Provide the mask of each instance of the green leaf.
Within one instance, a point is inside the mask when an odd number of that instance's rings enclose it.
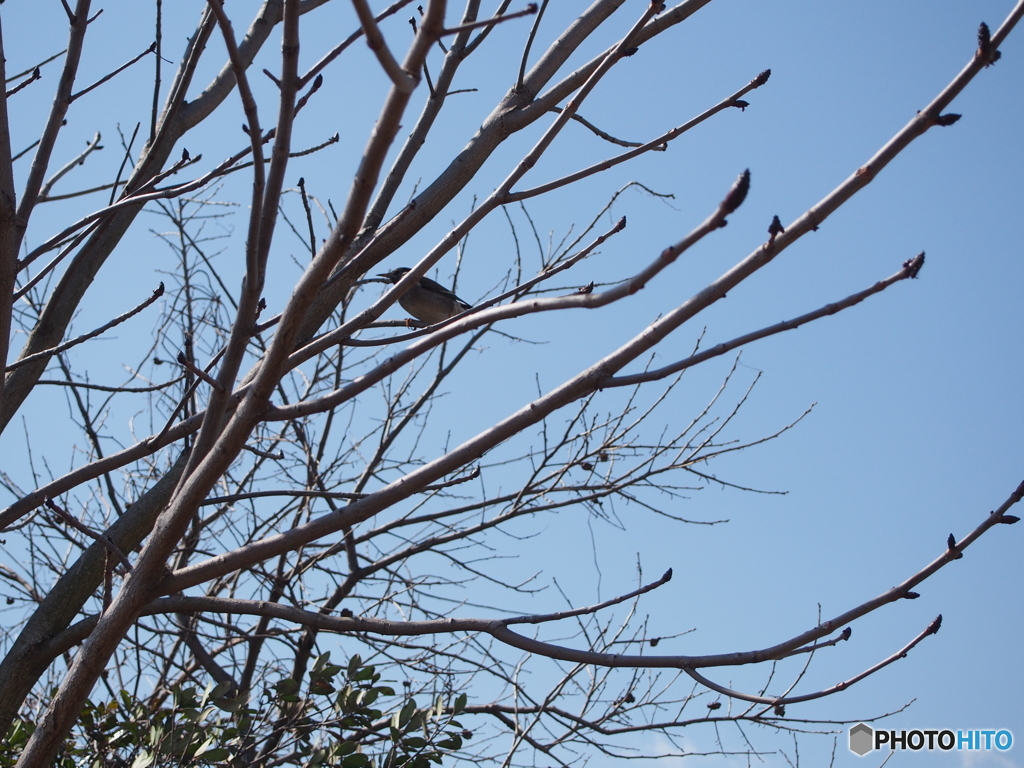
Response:
[[[164,727],[157,725],[150,728],[148,734],[148,743],[152,745],[158,744],[164,738]]]
[[[214,700],[214,706],[220,710],[232,713],[240,712],[244,710],[245,703],[245,695],[234,698],[222,697]]]
[[[359,753],[349,755],[343,759],[342,764],[343,768],[362,768],[370,764],[370,758],[365,754]]]
[[[375,668],[371,665],[361,668],[355,675],[350,674],[350,679],[354,681],[361,681],[369,679],[373,677],[375,673]]]
[[[283,698],[288,697],[293,697],[298,691],[300,687],[298,681],[290,678],[286,678],[277,682],[273,687],[279,697]]]
[[[350,678],[355,672],[362,664],[361,658],[357,653],[350,658],[347,669],[348,674]]]
[[[191,686],[186,688],[180,688],[174,691],[174,704],[177,709],[194,708],[200,704],[197,697],[197,689]]]
[[[234,686],[234,684],[230,681],[225,681],[215,686],[210,693],[210,697],[214,700],[222,699],[230,693]]]
[[[309,687],[309,692],[314,695],[327,695],[332,694],[335,690],[334,686],[329,681],[317,679],[319,680],[312,680]]]
[[[131,766],[131,768],[147,768],[155,762],[155,754],[144,748],[136,757]]]
[[[465,693],[461,693],[456,699],[453,706],[453,714],[457,715],[464,710],[467,702],[467,696]]]
[[[415,700],[410,698],[402,708],[399,713],[399,727],[404,727],[409,721],[411,719],[417,708]]]
[[[205,742],[198,747],[194,754],[197,758],[213,748],[217,741],[216,736],[209,736]]]

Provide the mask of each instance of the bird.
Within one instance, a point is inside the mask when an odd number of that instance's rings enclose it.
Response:
[[[418,282],[405,292],[398,300],[401,307],[416,319],[429,325],[439,323],[471,308],[471,305],[464,301],[440,284],[426,277],[421,277]],[[405,267],[399,267],[387,273],[377,275],[383,278],[396,285],[411,269]]]

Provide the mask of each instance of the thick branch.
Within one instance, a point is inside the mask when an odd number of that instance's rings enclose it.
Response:
[[[366,519],[435,481],[476,460],[492,448],[558,409],[595,391],[600,381],[643,353],[659,340],[646,330],[633,340],[554,390],[448,453],[364,499],[353,502],[340,513],[322,517],[288,531],[184,569],[169,579],[167,589],[176,591],[279,554]],[[382,377],[399,367],[399,363],[416,356],[420,347],[433,345],[436,337],[454,336],[463,330],[463,324],[472,327],[507,313],[524,314],[537,305],[589,306],[588,302],[607,303],[635,291],[704,236],[720,227],[727,211],[735,210],[731,193],[710,217],[679,243],[667,249],[646,269],[629,281],[602,294],[578,295],[556,299],[538,299],[488,310],[475,317],[467,318],[414,343],[378,367],[374,377]],[[279,418],[293,418],[304,412],[318,412],[344,401],[369,385],[364,377],[322,399],[274,410],[273,415]]]
[[[379,62],[397,90],[404,93],[411,93],[417,83],[417,79],[412,76],[401,67],[390,51],[376,22],[374,15],[365,0],[351,0],[355,9],[366,37],[368,47],[373,51]]]

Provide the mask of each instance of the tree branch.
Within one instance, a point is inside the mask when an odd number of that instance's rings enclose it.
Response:
[[[8,365],[8,370],[12,370],[41,358],[48,358],[98,336],[126,321],[142,311],[159,299],[164,294],[164,287],[162,282],[159,287],[153,291],[152,295],[136,307],[117,317],[100,327],[55,347],[20,359]]]

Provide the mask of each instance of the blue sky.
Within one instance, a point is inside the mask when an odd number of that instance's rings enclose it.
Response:
[[[748,441],[776,431],[816,404],[799,426],[773,442],[722,459],[708,469],[726,481],[787,494],[761,495],[711,487],[693,492],[676,513],[695,520],[730,519],[728,526],[677,526],[630,508],[616,509],[626,527],[575,517],[537,524],[534,539],[507,544],[515,569],[558,582],[575,604],[587,604],[633,588],[639,561],[647,581],[672,566],[675,579],[640,604],[658,635],[696,628],[665,652],[696,653],[752,649],[774,644],[831,617],[895,585],[940,554],[950,532],[960,539],[1024,479],[1024,303],[1024,219],[1019,181],[1024,175],[1024,28],[1005,42],[1001,61],[981,74],[950,108],[964,117],[954,126],[929,130],[832,218],[659,348],[657,365],[685,356],[705,327],[705,346],[808,311],[874,284],[923,249],[928,259],[917,281],[906,281],[844,313],[745,348],[730,392],[760,380],[727,434]],[[517,320],[505,330],[546,344],[497,346],[468,363],[464,388],[434,410],[447,428],[435,437],[456,444],[616,347],[759,246],[774,215],[787,225],[844,180],[939,92],[972,57],[979,21],[996,28],[1013,7],[1007,0],[864,0],[860,3],[716,1],[615,69],[580,112],[616,136],[644,141],[702,111],[770,67],[769,83],[748,96],[749,109],[727,111],[658,152],[528,207],[542,241],[584,226],[616,191],[633,179],[675,199],[660,202],[634,189],[621,196],[607,220],[626,214],[630,226],[577,271],[569,285],[623,279],[707,216],[740,171],[752,170],[752,192],[726,228],[707,238],[640,294],[604,311]],[[790,717],[862,718],[914,704],[886,721],[886,728],[1007,728],[1024,740],[1019,694],[1024,673],[1017,649],[1024,626],[1021,526],[999,526],[919,589],[922,598],[889,606],[854,624],[851,641],[821,653],[801,687],[808,691],[844,680],[899,649],[941,612],[943,628],[903,659],[838,696],[789,709]],[[328,69],[324,89],[297,130],[295,146],[312,145],[341,130],[341,144],[296,167],[290,178],[339,206],[380,100],[383,77],[360,45],[358,79]],[[461,73],[458,87],[480,89],[455,99],[438,131],[437,146],[411,176],[426,181],[467,140],[515,75],[525,25],[500,29],[478,65]],[[97,130],[105,137],[104,169],[118,164],[117,126],[129,133],[147,96],[149,69],[128,72],[70,113],[55,163],[71,158]],[[110,305],[129,307],[155,287],[166,251],[147,230],[144,221],[109,266],[121,279],[105,300],[84,307],[75,327],[84,331],[106,318]],[[152,39],[149,3],[106,3],[79,79],[85,84],[144,49]],[[512,262],[513,245],[504,216],[495,215],[469,238],[457,289],[470,302],[482,300]],[[63,35],[43,35],[62,7],[7,0],[3,20],[8,72],[18,72],[61,47]],[[384,268],[412,264],[502,178],[529,145],[525,139],[497,152],[476,182]],[[528,187],[614,154],[615,150],[572,125],[524,183]],[[729,356],[692,372],[663,418],[669,430],[712,397],[736,358]],[[223,129],[243,121],[236,100],[219,124],[183,142],[208,168],[241,145],[242,137]],[[352,26],[345,16],[328,9],[305,22],[303,69]],[[900,755],[903,764],[986,767],[1024,766],[1020,744],[1004,755]],[[288,261],[302,246],[283,229],[269,298],[272,312],[281,307],[296,272]],[[122,350],[112,341],[94,349],[88,365],[97,381],[121,376]],[[201,5],[168,18],[165,54],[174,63]],[[29,141],[50,94],[40,86],[19,102],[29,129],[11,138],[16,150]],[[833,742],[826,738],[800,740],[802,764],[826,765]],[[713,679],[753,691],[765,674],[722,669]],[[29,402],[28,418],[45,423],[46,408],[64,408],[62,396],[50,392]],[[560,0],[547,11],[548,31],[576,15],[584,4]],[[39,437],[55,468],[72,462],[67,440]],[[543,611],[564,607],[549,592],[515,609]],[[0,443],[5,464],[13,464],[23,436],[7,434]],[[841,734],[835,765],[879,765],[848,753]],[[52,204],[54,226],[88,203]],[[713,745],[714,733],[696,730],[684,740],[696,749]],[[455,262],[450,254],[433,275],[450,284]],[[619,12],[621,30],[642,3]],[[522,237],[527,222],[516,209],[510,213]],[[526,267],[536,267],[537,253],[524,248]],[[239,20],[258,4],[237,2]]]

